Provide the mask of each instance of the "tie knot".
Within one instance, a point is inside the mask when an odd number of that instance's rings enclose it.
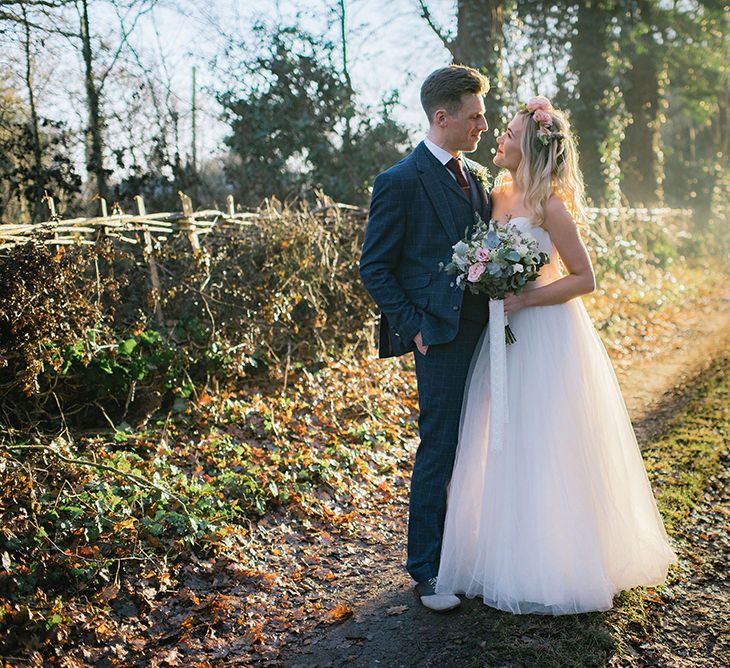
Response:
[[[469,191],[469,185],[462,170],[462,163],[460,158],[452,157],[445,165],[455,176],[458,184],[467,195]]]

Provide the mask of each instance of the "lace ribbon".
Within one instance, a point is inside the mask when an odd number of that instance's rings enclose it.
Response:
[[[490,378],[490,421],[489,446],[491,451],[498,452],[502,450],[505,429],[505,425],[508,421],[506,351],[505,328],[507,321],[504,312],[504,300],[489,300],[489,322]]]

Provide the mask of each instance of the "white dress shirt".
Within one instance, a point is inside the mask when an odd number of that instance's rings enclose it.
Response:
[[[423,141],[425,145],[434,156],[444,165],[455,156],[436,144],[426,136]],[[463,162],[460,159],[461,170],[462,174],[467,182],[468,184],[468,179],[466,174],[464,174]],[[456,175],[450,170],[448,170],[453,179],[456,181]]]

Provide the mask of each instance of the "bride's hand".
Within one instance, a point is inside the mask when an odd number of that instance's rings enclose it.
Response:
[[[520,295],[507,294],[504,299],[504,309],[505,315],[510,315],[525,307],[524,297],[524,293]]]

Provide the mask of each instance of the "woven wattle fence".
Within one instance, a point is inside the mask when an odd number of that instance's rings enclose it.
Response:
[[[258,211],[237,211],[233,197],[228,195],[226,210],[208,209],[193,211],[190,197],[180,192],[182,211],[147,213],[141,196],[136,196],[137,214],[126,213],[116,210],[108,215],[106,202],[101,199],[101,216],[66,219],[57,216],[52,198],[46,198],[49,207],[50,219],[44,222],[32,224],[0,224],[0,250],[33,240],[48,245],[63,245],[70,244],[93,245],[100,236],[110,237],[129,244],[144,244],[147,252],[152,252],[155,245],[178,233],[187,235],[193,252],[200,249],[200,240],[213,230],[253,225],[271,213]],[[615,208],[588,208],[589,227],[601,238],[617,235],[641,235],[641,225],[669,227],[678,231],[687,231],[692,215],[691,209],[613,207]],[[368,211],[361,207],[329,201],[326,205],[310,210],[309,214],[316,215],[324,209],[336,209],[365,221]]]
[[[147,213],[141,196],[136,196],[137,212],[133,214],[115,210],[109,215],[105,201],[101,201],[101,216],[63,219],[56,215],[53,199],[47,198],[51,218],[47,221],[33,224],[0,224],[0,250],[35,239],[40,243],[53,245],[76,244],[93,245],[100,235],[114,238],[126,243],[147,245],[153,238],[159,242],[176,233],[183,233],[188,236],[193,250],[200,249],[200,239],[216,227],[251,225],[260,214],[253,212],[236,211],[233,197],[229,196],[227,210],[208,209],[194,212],[189,197],[181,193],[182,212]]]
[[[226,210],[210,209],[194,211],[189,197],[180,192],[181,211],[173,212],[147,213],[142,197],[136,197],[136,213],[128,213],[115,209],[108,213],[105,201],[101,200],[101,215],[94,217],[63,219],[56,214],[53,199],[47,199],[50,216],[48,221],[36,224],[0,224],[0,256],[10,253],[13,247],[28,243],[57,246],[74,245],[92,246],[105,239],[116,245],[131,245],[140,261],[139,267],[145,267],[151,289],[149,297],[158,324],[165,323],[162,308],[165,295],[161,276],[165,269],[163,247],[167,241],[176,240],[178,252],[188,246],[191,259],[200,253],[207,254],[222,243],[240,244],[243,239],[259,239],[267,237],[266,231],[275,219],[292,225],[292,235],[299,228],[310,230],[313,242],[312,257],[328,266],[325,271],[334,273],[338,258],[337,242],[330,238],[331,231],[346,229],[358,231],[353,239],[359,238],[367,220],[367,208],[334,202],[319,192],[315,204],[292,208],[283,206],[273,198],[255,211],[238,211],[232,196],[228,197]],[[644,240],[660,227],[665,236],[676,239],[687,234],[691,226],[692,211],[663,208],[647,209],[631,208],[598,208],[587,211],[590,219],[585,235],[588,246],[598,254],[609,252],[628,238],[643,245]],[[358,244],[348,247],[353,262],[357,264]]]
[[[140,253],[147,268],[152,289],[150,295],[157,321],[163,323],[161,305],[162,292],[159,263],[163,245],[169,240],[187,238],[191,257],[201,253],[208,254],[204,240],[212,234],[233,241],[249,234],[256,236],[275,218],[295,223],[303,218],[326,235],[346,218],[352,229],[364,227],[368,211],[361,207],[337,203],[317,191],[317,201],[312,205],[304,205],[294,209],[282,204],[274,198],[268,200],[256,211],[238,211],[233,198],[228,196],[226,210],[210,209],[194,211],[189,196],[180,193],[182,211],[147,213],[142,196],[135,197],[137,213],[125,213],[117,208],[108,213],[106,202],[101,200],[101,216],[64,219],[57,215],[54,202],[49,196],[45,198],[51,216],[48,221],[32,224],[0,224],[0,257],[20,245],[31,243],[41,246],[61,246],[70,245],[93,246],[102,240],[109,240],[115,244],[130,245]],[[328,257],[325,251],[323,256],[325,263]]]
[[[229,230],[255,225],[267,219],[277,209],[269,203],[257,211],[237,211],[233,196],[228,196],[226,210],[210,209],[194,211],[189,197],[180,191],[182,211],[172,212],[147,213],[141,196],[135,197],[138,213],[131,214],[115,209],[109,215],[105,201],[101,199],[101,216],[64,219],[57,215],[53,198],[46,196],[50,217],[48,221],[32,224],[0,224],[0,251],[31,241],[47,245],[94,245],[101,237],[141,247],[149,265],[153,287],[157,288],[158,282],[154,256],[161,244],[171,237],[180,234],[187,236],[192,253],[201,251],[201,241],[213,231],[224,234]],[[614,207],[614,208],[588,208],[589,225],[587,234],[593,242],[603,246],[608,239],[631,237],[640,241],[655,226],[659,226],[671,235],[688,234],[693,212],[688,209]],[[320,219],[325,225],[328,215],[347,216],[354,222],[364,224],[367,218],[367,209],[337,202],[321,196],[316,207],[306,209],[305,215]]]
[[[258,211],[237,211],[233,196],[228,196],[226,210],[208,209],[193,211],[192,202],[186,194],[180,193],[182,211],[147,213],[141,196],[135,197],[138,212],[130,213],[114,210],[109,215],[105,201],[101,199],[101,215],[93,217],[83,217],[64,219],[57,215],[52,197],[46,198],[50,216],[48,221],[30,224],[0,224],[0,251],[30,241],[50,245],[67,245],[71,244],[92,245],[102,236],[112,238],[124,243],[136,245],[144,245],[146,252],[153,252],[155,247],[171,236],[179,233],[187,235],[192,251],[200,251],[200,242],[209,232],[253,225],[271,214],[271,208]],[[309,213],[316,216],[327,210],[337,209],[365,220],[367,210],[356,206],[327,201],[320,206],[310,209]]]

